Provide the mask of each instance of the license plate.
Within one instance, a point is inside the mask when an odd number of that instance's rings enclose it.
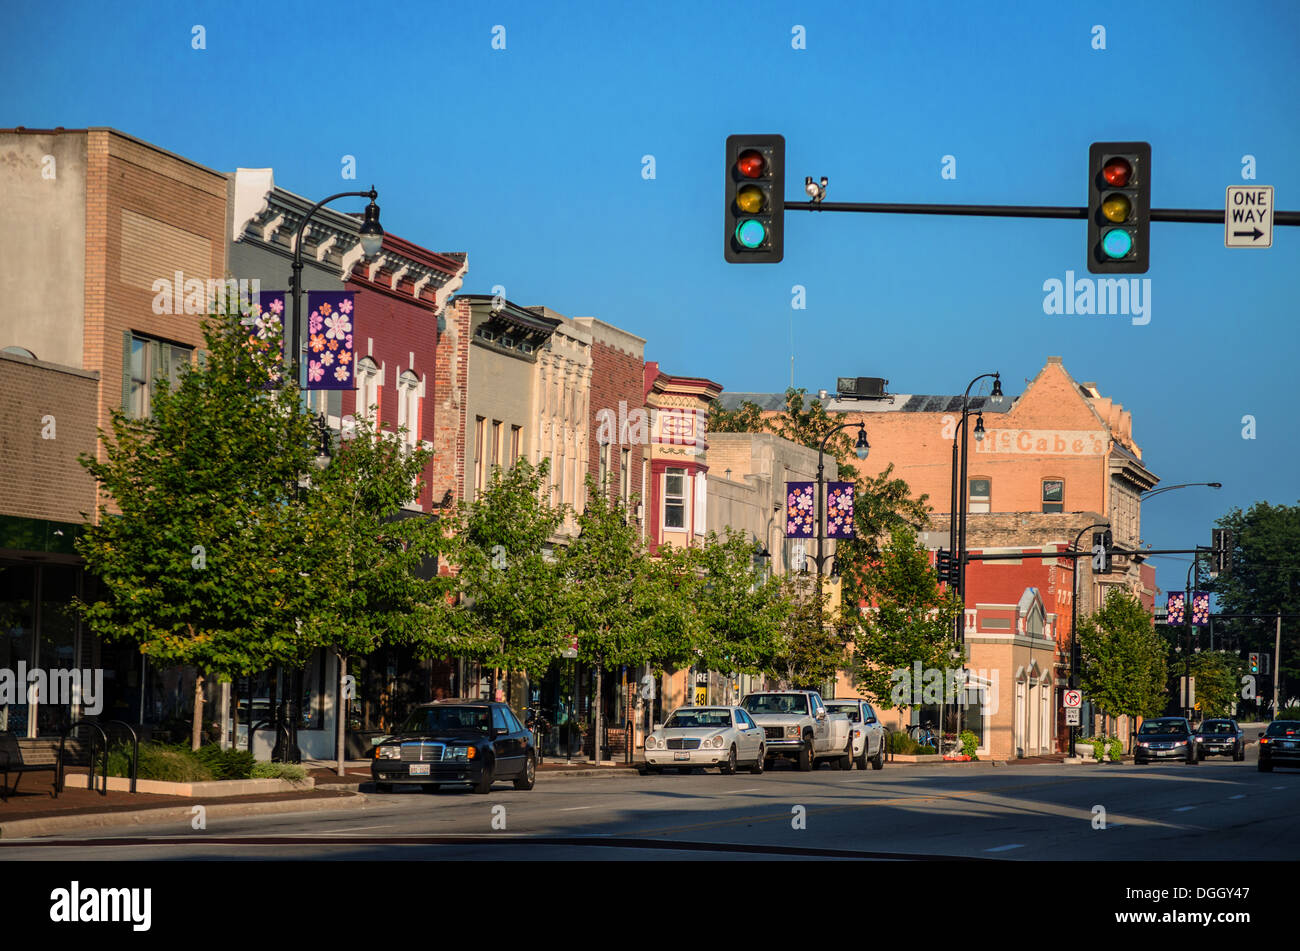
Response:
[[[411,764],[409,768],[409,775],[414,776],[430,776],[430,764]]]
[[[1295,748],[1297,744],[1291,741],[1284,741],[1281,745],[1285,748],[1290,749]]]
[[[687,752],[675,752],[673,757],[674,761],[688,761],[690,758],[690,754]]]

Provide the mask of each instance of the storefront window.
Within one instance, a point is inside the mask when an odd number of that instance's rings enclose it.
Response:
[[[30,566],[0,566],[0,670],[8,671],[10,678],[17,678],[19,663],[29,668],[33,666],[35,568]],[[14,682],[13,696],[0,696],[0,731],[11,731],[21,735],[27,735],[29,715],[25,685]]]

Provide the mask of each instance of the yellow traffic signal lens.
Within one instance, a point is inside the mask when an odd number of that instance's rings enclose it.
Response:
[[[1125,195],[1112,195],[1104,200],[1101,207],[1103,216],[1112,223],[1121,223],[1129,219],[1132,208],[1130,200]]]
[[[762,211],[766,203],[763,190],[757,186],[749,185],[739,189],[736,199],[736,204],[741,211],[750,214],[756,214]]]

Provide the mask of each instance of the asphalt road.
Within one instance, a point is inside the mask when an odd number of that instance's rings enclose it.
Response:
[[[472,859],[655,859],[924,858],[1075,860],[1291,860],[1300,854],[1300,771],[1257,772],[1253,746],[1245,763],[1213,759],[1198,765],[889,766],[880,771],[820,769],[808,774],[780,766],[762,775],[720,776],[716,771],[626,778],[551,778],[542,773],[534,790],[523,792],[501,782],[486,797],[459,790],[430,793],[412,789],[368,797],[364,809],[209,820],[202,832],[177,823],[0,844],[0,861],[56,859],[97,860],[205,859],[437,860]]]

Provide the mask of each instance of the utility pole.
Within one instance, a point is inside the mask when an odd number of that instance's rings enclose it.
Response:
[[[1275,641],[1275,652],[1272,660],[1273,670],[1273,718],[1275,719],[1280,710],[1279,695],[1279,677],[1282,615],[1280,607],[1276,618]]]

